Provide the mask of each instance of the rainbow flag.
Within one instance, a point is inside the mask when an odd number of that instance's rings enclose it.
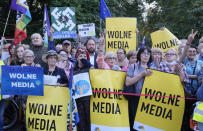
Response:
[[[28,23],[30,23],[31,19],[32,19],[31,14],[30,14],[28,5],[26,0],[12,0],[11,6],[11,10],[12,9],[17,11],[16,24],[15,35],[14,44],[16,45],[22,41],[23,40],[27,38],[26,28],[25,28]]]

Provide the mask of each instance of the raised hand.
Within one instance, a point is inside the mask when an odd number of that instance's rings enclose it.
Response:
[[[191,44],[191,43],[198,32],[198,31],[193,32],[195,31],[192,29],[191,34],[188,35],[188,42],[187,40],[188,43],[186,44]]]

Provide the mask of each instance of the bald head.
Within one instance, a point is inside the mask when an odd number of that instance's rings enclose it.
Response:
[[[42,36],[38,33],[35,33],[31,35],[31,41],[33,46],[42,46],[43,44],[43,40]]]

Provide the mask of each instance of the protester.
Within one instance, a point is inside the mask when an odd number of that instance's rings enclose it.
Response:
[[[126,72],[128,71],[128,69],[129,65],[133,64],[137,62],[137,51],[135,50],[130,50],[127,54],[126,56],[128,60],[128,64],[121,69]]]
[[[69,79],[69,75],[71,67],[73,67],[73,64],[69,61],[68,60],[68,53],[66,51],[62,50],[61,50],[58,52],[60,56],[60,58],[59,62],[56,63],[56,66],[60,68],[64,69],[65,72],[68,79]]]
[[[127,56],[126,56],[129,62],[129,65],[133,64],[137,62],[137,51],[135,50],[130,50],[127,54]]]
[[[113,52],[107,52],[105,55],[105,57],[102,55],[96,58],[98,59],[96,60],[98,65],[98,68],[101,69],[106,69],[117,70],[121,70],[121,69],[117,64],[116,66],[117,60],[117,55]]]
[[[31,49],[34,53],[35,54],[35,58],[34,63],[39,64],[43,67],[45,67],[46,64],[42,61],[42,55],[46,53],[47,51],[47,47],[44,47],[43,40],[42,36],[40,34],[36,33],[35,33],[31,35],[31,43],[32,41]]]
[[[194,109],[193,120],[197,121],[198,123],[199,130],[202,131],[203,129],[203,121],[202,117],[203,119],[203,113],[202,115],[203,109],[203,67],[202,67],[198,74],[198,81],[199,87],[197,91],[197,99],[201,102],[197,102],[196,104],[196,108]]]
[[[122,49],[118,49],[117,52],[117,60],[118,60],[117,64],[122,70],[123,68],[124,67],[128,65],[128,60],[126,58],[126,53],[125,49],[121,48]]]
[[[58,52],[63,49],[62,44],[57,44],[56,47],[56,51]]]
[[[188,75],[189,81],[186,85],[185,89],[191,94],[193,95],[191,96],[195,96],[196,93],[198,88],[197,75],[198,74],[200,70],[203,65],[203,61],[199,60],[197,60],[195,59],[197,54],[197,48],[195,46],[191,45],[190,45],[188,50],[186,50],[187,52],[187,56],[184,61],[185,62],[183,62],[186,68],[186,71]]]
[[[180,39],[181,43],[178,47],[178,56],[180,57],[183,53],[185,45],[187,41],[187,39],[181,39],[181,41]]]
[[[9,55],[10,57],[9,52],[9,46],[13,45],[9,43],[5,43],[7,44],[3,45],[3,48],[1,54],[1,59],[5,64],[6,65],[10,64],[9,63]]]
[[[185,67],[183,64],[179,63],[177,59],[178,59],[178,54],[176,50],[172,48],[170,48],[166,53],[165,55],[166,59],[166,61],[162,63],[160,63],[160,68],[157,69],[160,70],[164,72],[171,73],[175,74],[180,76],[180,79],[182,83],[186,83],[188,82],[188,78]]]
[[[71,50],[71,55],[75,56],[77,49],[74,45]]]
[[[56,64],[59,60],[59,56],[60,57],[56,52],[57,51],[51,50],[49,51],[42,56],[42,60],[46,63],[48,64],[46,65],[48,66],[44,67],[44,73],[45,75],[56,76],[57,81],[56,86],[68,86],[68,80],[66,74],[64,70],[56,66]]]
[[[8,49],[9,51],[9,56],[10,54],[8,64],[9,66],[14,59],[15,55],[15,47],[17,47],[13,44],[11,44]]]
[[[90,96],[83,96],[85,97],[81,97],[77,99],[76,98],[76,102],[78,110],[80,121],[78,124],[78,131],[89,131],[91,130],[90,115]],[[73,75],[77,75],[81,73],[84,73],[89,72],[89,68],[91,67],[90,59],[88,51],[83,49],[78,49],[76,52],[75,58],[77,59],[77,63],[75,68],[74,69]]]
[[[91,65],[95,68],[99,67],[98,66],[96,62],[97,57],[97,53],[95,52],[96,50],[96,43],[94,39],[90,37],[91,38],[88,38],[85,44],[86,48],[90,55],[90,61]]]
[[[155,69],[156,70],[160,68],[160,63],[161,65],[163,55],[163,51],[159,48],[155,48],[151,49],[152,53],[152,62],[150,66],[151,69]]]
[[[68,54],[68,58],[75,58],[73,57],[75,56],[71,55],[71,48],[72,46],[70,41],[68,40],[64,40],[62,43],[63,50],[67,52]]]
[[[202,36],[199,40],[199,44],[197,50],[198,53],[197,58],[198,59],[202,61],[203,61],[203,38]]]
[[[38,67],[42,67],[38,64],[35,64],[34,61],[35,58],[34,53],[32,50],[28,49],[23,52],[23,57],[24,63],[20,65],[23,67],[26,66]]]
[[[25,49],[23,45],[18,45],[15,47],[15,51],[14,56],[15,56],[13,62],[12,60],[11,65],[20,65],[24,63],[23,58],[23,53]]]
[[[146,69],[149,68],[150,62],[152,61],[151,54],[151,49],[147,47],[144,47],[140,49],[137,54],[137,59],[138,63],[132,64],[129,66],[127,74],[125,83],[128,89],[129,86],[133,86],[132,88],[136,89],[134,90],[136,91],[131,93],[133,93],[140,94],[143,86],[144,80],[146,76],[150,76],[152,73],[152,71]],[[133,131],[133,126],[135,118],[138,105],[140,97],[138,96],[134,96],[130,99],[128,99],[128,103],[129,107],[128,106],[129,114],[130,130]]]

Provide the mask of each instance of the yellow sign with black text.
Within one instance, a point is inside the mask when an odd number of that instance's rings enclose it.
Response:
[[[141,96],[140,98],[135,120],[134,125],[134,129],[146,131],[180,131],[182,123],[184,111],[185,102],[184,95],[184,89],[180,80],[179,76],[172,74],[162,72],[158,71],[152,70],[153,72],[151,76],[146,77],[143,86],[142,90],[142,94],[144,94],[147,96]]]
[[[177,50],[178,52],[178,47],[181,43],[181,41],[166,28],[162,29],[164,30],[159,30],[154,32],[149,35],[151,35],[152,43],[152,48],[161,48],[163,52],[166,52],[168,49],[173,48]]]
[[[53,131],[67,131],[67,119],[68,103],[69,99],[70,101],[69,88],[63,87],[45,86],[44,89],[44,96],[28,96],[27,102],[26,115],[26,120],[27,130],[30,131],[46,130]]]
[[[127,53],[130,50],[136,50],[136,28],[137,20],[136,18],[114,17],[116,18],[109,17],[111,18],[106,18],[106,52],[111,52],[109,51],[117,52],[118,49],[121,48],[125,49]]]
[[[128,131],[130,130],[129,126],[128,109],[128,102],[124,97],[122,94],[113,94],[116,93],[122,93],[123,86],[125,79],[126,74],[125,72],[109,70],[94,69],[90,69],[90,79],[93,92],[93,94],[90,101],[91,125],[91,130],[94,131],[109,131],[113,130],[120,131]]]

